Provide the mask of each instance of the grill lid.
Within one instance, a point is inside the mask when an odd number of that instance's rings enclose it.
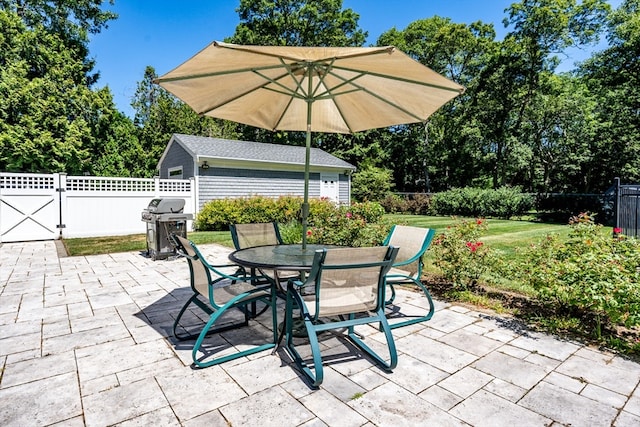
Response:
[[[185,201],[186,200],[182,199],[158,198],[156,199],[152,199],[147,208],[147,211],[151,213],[182,213],[184,208]]]

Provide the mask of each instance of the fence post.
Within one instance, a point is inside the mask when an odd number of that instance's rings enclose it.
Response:
[[[199,176],[194,176],[189,178],[190,182],[190,187],[191,191],[190,191],[192,211],[194,215],[198,212],[199,208]]]
[[[65,221],[67,217],[67,199],[66,195],[67,179],[67,173],[55,173],[54,176],[55,190],[58,194],[58,200],[59,204],[58,208],[59,214],[59,221],[56,227],[59,229],[59,233],[58,240],[64,237],[63,229],[66,228]]]
[[[615,194],[615,224],[614,228],[620,228],[620,197],[621,199],[620,190],[620,180],[619,176],[614,178]]]

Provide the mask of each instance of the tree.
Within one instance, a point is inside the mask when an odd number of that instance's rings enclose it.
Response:
[[[100,0],[0,0],[0,9],[14,13],[21,19],[27,30],[34,30],[40,28],[58,37],[66,47],[75,53],[75,57],[82,60],[84,71],[87,75],[87,84],[94,84],[98,79],[98,74],[89,75],[96,63],[88,57],[88,34],[96,34],[107,27],[109,21],[118,18],[115,13],[102,10],[101,6],[106,1]],[[114,0],[109,0],[108,4],[113,4]]]
[[[254,45],[311,46],[362,46],[366,39],[367,33],[358,28],[359,15],[350,9],[342,9],[342,0],[285,0],[265,1],[241,0],[237,10],[241,21],[236,28],[234,35],[226,40],[231,43]]]
[[[469,25],[453,23],[449,18],[436,16],[410,23],[402,32],[394,29],[382,34],[377,41],[377,45],[394,45],[418,61],[466,87],[466,92],[444,106],[429,119],[428,123],[394,127],[392,138],[386,140],[385,150],[388,154],[390,168],[394,171],[395,182],[399,191],[421,191],[442,190],[451,186],[468,185],[481,170],[483,157],[479,153],[478,125],[472,116],[473,110],[468,110],[476,93],[478,76],[485,66],[488,57],[495,49],[495,32],[492,25],[476,22]]]
[[[100,1],[63,1],[51,2],[35,1],[0,1],[0,95],[0,169],[18,172],[66,172],[70,174],[94,173],[101,170],[99,163],[104,161],[109,152],[120,154],[123,147],[135,147],[135,142],[126,131],[130,126],[120,126],[127,119],[117,113],[109,89],[92,90],[90,86],[98,76],[90,74],[94,65],[88,58],[87,33],[99,31],[115,15],[100,10]],[[105,149],[105,141],[113,147],[109,150]]]
[[[91,107],[95,98],[110,95],[93,93],[85,84],[85,67],[77,52],[68,48],[60,38],[40,25],[36,25],[33,30],[29,30],[15,13],[2,10],[0,14],[0,33],[4,35],[0,40],[0,95],[0,169],[19,172],[55,172],[82,173],[90,170],[91,149],[96,146]]]
[[[599,124],[596,134],[592,140],[592,149],[595,154],[588,168],[591,172],[591,188],[600,189],[608,187],[617,175],[624,182],[640,182],[640,0],[625,0],[612,15],[608,23],[608,39],[610,47],[596,54],[580,66],[579,74],[598,99],[597,108],[597,120]]]
[[[393,182],[391,170],[372,166],[366,166],[355,173],[352,179],[352,197],[356,200],[361,202],[372,201],[381,201],[390,193],[393,186]]]
[[[530,171],[522,170],[529,176],[524,176],[522,180],[531,183],[530,191],[582,193],[599,191],[591,188],[592,171],[590,166],[594,159],[591,144],[597,124],[595,120],[596,101],[583,82],[574,76],[565,73],[560,75],[550,75],[541,82],[541,89],[533,99],[527,120],[522,127],[522,144],[531,149],[531,158],[528,164]]]
[[[545,94],[540,82],[549,80],[559,62],[557,56],[569,47],[585,45],[598,41],[600,32],[610,8],[604,0],[584,0],[579,3],[575,0],[524,0],[513,4],[507,9],[508,17],[503,20],[505,26],[512,26],[513,30],[506,36],[500,52],[489,66],[484,77],[490,83],[483,86],[494,103],[503,104],[495,106],[501,111],[493,122],[495,126],[491,133],[495,137],[496,154],[493,184],[495,188],[507,184],[517,185],[521,184],[530,189],[532,177],[523,171],[522,152],[529,156],[535,148],[523,140],[523,127],[531,115],[535,115],[535,98]],[[510,89],[505,94],[505,84]]]

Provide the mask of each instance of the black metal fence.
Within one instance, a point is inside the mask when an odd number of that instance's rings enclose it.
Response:
[[[622,234],[634,237],[640,237],[639,229],[640,221],[640,184],[626,185],[620,185],[620,178],[615,178],[616,195],[615,212],[615,227],[622,229]]]

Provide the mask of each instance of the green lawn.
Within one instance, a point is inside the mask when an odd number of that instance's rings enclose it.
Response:
[[[508,258],[514,257],[518,248],[525,250],[531,244],[537,242],[549,233],[557,233],[566,236],[570,230],[568,225],[519,220],[509,220],[487,219],[488,229],[486,235],[481,240],[493,249]],[[434,228],[437,233],[442,232],[456,221],[450,217],[437,217],[394,214],[385,216],[395,223],[404,223],[408,225],[430,228]]]
[[[77,256],[110,253],[136,251],[147,251],[145,233],[132,235],[66,239],[63,241],[67,251],[70,256]],[[188,238],[198,244],[215,243],[230,247],[234,247],[229,231],[217,232],[203,231],[205,232],[188,232]]]

